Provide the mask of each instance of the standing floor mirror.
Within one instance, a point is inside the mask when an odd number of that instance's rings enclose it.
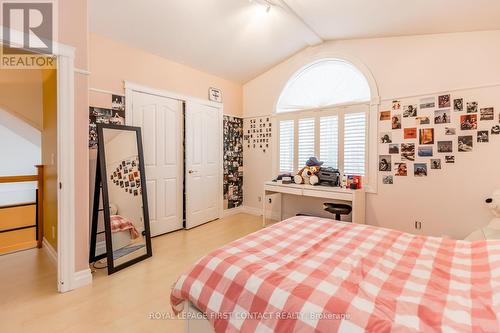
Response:
[[[97,124],[98,138],[98,159],[92,221],[90,256],[90,262],[94,262],[105,257],[107,258],[108,275],[152,256],[148,210],[141,131],[140,127],[134,127],[117,125]]]

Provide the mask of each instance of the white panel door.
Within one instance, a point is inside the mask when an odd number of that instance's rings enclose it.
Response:
[[[222,127],[222,121],[220,109],[213,107],[191,102],[187,102],[186,107],[185,121],[186,149],[186,227],[188,229],[219,218],[220,216],[222,189],[221,181],[222,141],[221,131]]]
[[[144,93],[134,92],[132,96],[132,125],[142,128],[145,171],[149,211],[151,235],[156,236],[183,228],[183,110],[181,101]]]

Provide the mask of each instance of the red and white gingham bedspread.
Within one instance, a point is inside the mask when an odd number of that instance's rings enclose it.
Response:
[[[113,233],[123,231],[129,230],[132,239],[135,239],[141,236],[133,223],[133,222],[119,215],[111,215],[110,219],[111,223],[111,230]]]
[[[233,242],[205,256],[186,274],[181,276],[172,290],[171,303],[175,312],[182,311],[186,299],[207,315],[216,332],[424,332],[500,332],[500,241],[467,242],[419,236],[371,226],[335,222],[331,220],[311,217],[295,217],[264,229]]]

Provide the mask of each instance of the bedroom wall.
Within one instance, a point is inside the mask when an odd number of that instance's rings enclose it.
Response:
[[[75,214],[76,218],[75,225],[75,267],[76,271],[88,269],[89,239],[89,210],[88,177],[88,131],[88,87],[89,78],[87,74],[89,68],[88,63],[88,29],[87,0],[58,0],[58,8],[59,42],[68,45],[75,47],[75,68],[77,69],[75,73],[75,173],[77,176],[75,180],[75,187],[77,190],[75,194],[75,203],[76,201]]]
[[[488,85],[500,85],[500,31],[478,32],[342,41],[330,42],[304,50],[244,85],[244,118],[271,115],[283,87],[292,74],[304,65],[316,59],[331,56],[343,57],[363,63],[370,69],[377,83],[380,97],[386,101],[409,96],[428,95],[462,89],[461,94],[475,98],[494,107],[497,120],[500,106],[499,90],[489,89],[470,89]],[[419,180],[413,179],[406,184],[396,184],[392,187],[379,185],[377,194],[367,194],[367,223],[412,232],[414,220],[418,219],[424,222],[422,233],[432,235],[448,235],[461,239],[470,232],[486,224],[492,218],[484,203],[484,199],[494,188],[500,188],[500,179],[498,171],[500,141],[495,140],[461,160],[438,176]],[[263,182],[273,177],[271,167],[273,159],[271,151],[262,152],[244,149],[245,178],[244,183],[244,205],[251,208],[260,209],[259,198],[262,194]],[[290,201],[287,205],[308,208],[310,202]]]
[[[221,89],[223,93],[224,114],[238,116],[242,116],[242,89],[241,85],[169,60],[91,32],[90,37],[90,66],[91,70],[90,87],[113,92],[119,95],[124,95],[124,80],[131,81],[151,88],[160,89],[208,100],[208,91],[211,86]],[[108,95],[90,91],[90,106],[110,108]]]

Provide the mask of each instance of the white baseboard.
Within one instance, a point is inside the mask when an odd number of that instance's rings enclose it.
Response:
[[[256,216],[262,216],[262,208],[258,208],[247,206],[242,206],[242,211],[240,212]],[[272,212],[268,209],[266,212],[266,218],[278,221],[280,220],[280,216],[279,212]]]
[[[258,216],[262,216],[262,209],[257,208],[248,206],[241,206],[242,210],[242,212],[248,214]]]
[[[58,259],[57,253],[50,243],[48,242],[46,238],[43,238],[42,243],[42,247],[45,252],[48,256],[51,262],[57,267]]]
[[[72,285],[71,284],[72,289],[76,289],[87,285],[92,284],[92,276],[90,268],[79,271],[73,274]]]
[[[223,212],[223,218],[225,218],[236,214],[243,213],[244,213],[242,209],[244,207],[240,206],[239,207],[228,209],[224,209]]]

